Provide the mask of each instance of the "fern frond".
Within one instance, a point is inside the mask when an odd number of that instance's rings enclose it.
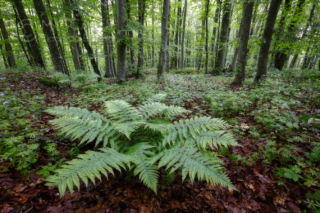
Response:
[[[159,93],[161,94],[157,94],[147,99],[149,100],[146,101],[142,103],[144,104],[156,102],[160,102],[165,100],[167,96],[167,94],[163,94]]]
[[[108,114],[109,117],[113,120],[117,120],[117,122],[121,122],[132,121],[142,120],[142,116],[140,115],[139,111],[126,102],[121,100],[115,100],[113,101],[109,101],[105,102],[106,110]]]
[[[213,148],[218,148],[218,146],[223,146],[227,147],[229,145],[233,146],[237,146],[239,145],[235,140],[231,134],[227,133],[225,132],[227,131],[223,131],[219,130],[221,131],[213,131],[215,132],[210,131],[206,132],[202,132],[194,138],[197,143],[198,147],[201,148],[205,149],[208,147]]]
[[[212,156],[212,153],[208,152],[201,152],[192,144],[188,143],[181,147],[180,145],[175,146],[170,149],[165,150],[153,158],[150,162],[152,164],[160,159],[158,166],[159,168],[166,165],[166,170],[171,169],[171,173],[180,168],[182,168],[182,179],[184,180],[188,174],[192,183],[197,175],[199,180],[205,180],[209,183],[222,186],[231,188],[236,190],[233,185],[225,174],[220,172],[222,169],[221,165],[221,160],[217,158]]]
[[[173,116],[177,116],[181,115],[185,113],[189,113],[190,111],[185,109],[181,107],[173,106],[168,106],[162,103],[154,102],[155,103],[150,103],[143,105],[139,107],[139,110],[142,114],[145,119],[151,118],[151,117],[164,115],[168,117]]]
[[[77,117],[81,119],[88,119],[86,118],[95,119],[99,119],[105,122],[110,122],[106,117],[94,111],[92,112],[88,111],[88,110],[75,107],[59,106],[55,106],[55,107],[45,110],[46,113],[59,117],[67,116],[72,117]]]
[[[70,165],[62,165],[63,168],[55,171],[56,175],[53,175],[46,179],[49,183],[46,185],[50,186],[54,186],[58,185],[58,188],[61,196],[63,197],[68,186],[71,194],[73,193],[73,185],[77,186],[78,190],[80,190],[80,178],[88,188],[88,178],[95,184],[95,176],[101,181],[101,177],[100,173],[104,174],[108,179],[108,172],[113,173],[113,168],[121,171],[121,167],[125,168],[124,164],[129,164],[133,160],[132,157],[122,154],[112,149],[101,149],[102,152],[97,152],[89,151],[79,156],[80,159],[75,159],[67,163]]]
[[[191,137],[195,139],[199,136],[200,133],[210,131],[221,130],[225,130],[229,125],[224,121],[220,119],[207,117],[194,117],[196,118],[181,120],[172,124],[167,126],[167,133],[164,138],[163,141],[163,145],[170,144],[174,144],[178,142],[179,141],[183,143],[189,138]]]
[[[148,149],[150,149],[154,147],[146,143],[139,143],[134,146],[130,147],[129,148],[127,152],[124,154],[131,156],[135,159],[134,162],[136,165],[136,167],[134,171],[134,175],[135,175],[139,174],[139,178],[146,186],[150,188],[156,193],[157,193],[157,188],[159,173],[157,166],[149,164],[149,159],[147,155],[154,155],[153,151],[148,151]]]

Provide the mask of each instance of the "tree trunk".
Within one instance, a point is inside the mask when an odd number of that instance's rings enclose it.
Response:
[[[241,22],[239,31],[238,31],[237,35],[237,39],[239,39],[239,44],[238,44],[239,46],[236,47],[235,50],[233,58],[230,66],[230,70],[233,71],[234,71],[236,67],[237,60],[238,56],[237,58],[239,51],[240,42],[240,38],[241,28],[242,22]]]
[[[103,45],[104,49],[105,67],[105,77],[108,78],[113,76],[114,70],[113,72],[112,60],[111,56],[112,52],[110,50],[110,43],[111,45],[112,39],[112,35],[109,28],[110,26],[109,10],[108,1],[106,0],[102,0],[101,3],[102,18],[103,30]],[[111,38],[111,42],[110,41]]]
[[[145,0],[138,0],[139,14],[139,21],[141,29],[138,32],[138,39],[139,37],[138,44],[139,48],[138,59],[138,63],[136,77],[138,80],[140,73],[140,71],[143,65],[143,54],[144,56],[143,47],[143,36],[144,28],[145,10]]]
[[[33,60],[31,60],[35,62],[35,65],[45,68],[45,66],[42,58],[40,49],[36,40],[29,20],[24,9],[24,7],[21,0],[13,0],[14,3],[19,15],[20,19],[22,22],[23,26],[22,26],[25,33],[25,40],[29,43],[30,47],[30,49],[32,52]]]
[[[217,26],[220,12],[220,8],[218,5],[217,8],[215,12],[214,19],[214,24],[215,24],[213,28],[212,37],[212,55],[213,55],[211,63],[212,68],[214,68],[216,51],[217,43],[218,40],[216,35],[217,33],[217,29],[216,24]],[[217,5],[219,2],[220,1],[217,1]]]
[[[70,2],[69,0],[65,0],[65,4],[68,10],[66,11],[65,15],[67,22],[68,29],[69,35],[70,49],[72,54],[74,65],[76,70],[83,70],[84,67],[81,66],[80,56],[79,51],[77,45],[77,37],[72,21],[72,14],[70,10]]]
[[[302,41],[305,37],[307,33],[307,31],[310,26],[313,19],[314,13],[316,6],[316,5],[317,4],[313,3],[312,9],[311,9],[309,17],[306,25],[302,33],[302,35],[301,39]],[[290,68],[294,68],[296,62],[298,57],[298,53],[295,53],[291,62],[290,67]]]
[[[154,49],[155,44],[154,29],[155,28],[154,25],[154,0],[152,0],[152,69],[155,65],[155,47]]]
[[[1,28],[3,38],[5,43],[5,47],[7,59],[9,66],[12,68],[16,66],[15,58],[14,57],[12,47],[9,40],[9,36],[4,23],[3,19],[0,18],[0,30]]]
[[[208,61],[209,57],[208,46],[208,36],[209,38],[208,29],[208,24],[209,8],[210,0],[206,0],[206,9],[205,13],[206,11],[205,22],[206,38],[205,51],[206,55],[205,64],[205,72],[207,75],[208,71]]]
[[[3,49],[2,44],[0,44],[0,50],[5,66],[6,69],[9,68],[9,66],[5,55]],[[3,39],[2,36],[1,32],[0,35],[0,41]]]
[[[260,48],[257,71],[255,78],[255,82],[258,83],[266,79],[267,71],[268,58],[270,46],[274,29],[275,24],[276,22],[278,11],[279,11],[282,0],[271,0],[271,2],[266,22],[264,30],[262,42]]]
[[[282,70],[285,63],[288,58],[288,53],[286,53],[288,50],[288,48],[284,48],[286,49],[280,50],[278,51],[275,56],[275,68]],[[285,36],[285,40],[290,40],[291,42],[295,42],[296,38],[295,34],[297,19],[292,19],[291,23],[290,23],[289,27]],[[303,4],[304,4],[306,0],[299,0],[297,4],[297,7],[293,16],[293,17],[297,17],[301,16],[301,13],[303,8]],[[281,24],[282,29],[284,29],[284,24]],[[288,2],[289,4],[289,0],[287,0],[286,3]],[[284,20],[283,21],[284,23]]]
[[[180,26],[181,28],[180,24],[181,14],[181,0],[178,0],[179,4],[177,11],[176,29],[175,36],[175,40],[174,45],[175,43],[174,50],[172,60],[172,67],[174,68],[178,68],[178,52],[179,38]]]
[[[27,37],[25,32],[21,21],[16,10],[16,8],[14,8],[15,15],[16,19],[16,26],[18,37],[19,39],[20,35],[19,37],[19,25],[24,36],[24,38],[28,38]],[[36,64],[34,60],[32,51],[30,43],[29,44],[26,40],[26,44],[27,50],[26,55],[29,61],[29,63],[31,67],[35,65],[36,65]],[[21,40],[22,44],[25,44],[22,42]]]
[[[64,51],[61,44],[60,39],[57,28],[53,15],[52,10],[51,12],[51,7],[50,0],[47,0],[47,4],[49,9],[50,7],[51,21],[55,38],[60,54],[63,67],[63,71],[66,75],[70,76],[70,72],[69,72],[65,57]]]
[[[239,54],[237,60],[236,76],[232,84],[240,86],[244,80],[245,78],[245,71],[246,61],[248,50],[248,45],[250,32],[252,15],[254,5],[254,1],[249,0],[245,0],[244,5],[244,10],[240,28],[240,37],[239,50]]]
[[[74,5],[74,7],[73,11],[76,22],[78,26],[83,43],[88,53],[88,55],[90,59],[91,64],[95,73],[99,76],[98,79],[99,83],[102,80],[100,72],[98,66],[94,57],[94,53],[92,48],[91,47],[87,38],[85,30],[83,26],[83,23],[81,15],[79,14],[79,10],[77,9],[77,5]],[[75,3],[75,0],[71,0],[72,3]]]
[[[231,6],[231,0],[225,0],[223,12],[223,15],[221,27],[221,34],[219,40],[219,46],[217,58],[215,62],[215,67],[213,71],[214,76],[215,75],[219,75],[222,72],[224,68],[226,51],[228,37],[229,31],[230,18]]]
[[[158,78],[159,79],[164,77],[164,70],[167,56],[166,54],[168,46],[167,47],[168,31],[168,24],[170,9],[170,0],[164,0],[163,3],[163,8],[161,26],[161,41],[159,57],[159,62],[157,74]]]
[[[43,4],[42,0],[33,0],[34,6],[38,15],[39,19],[40,20],[42,29],[44,33],[51,57],[54,68],[56,71],[63,72],[63,67],[59,52],[52,30],[50,26],[49,20],[46,14],[45,8]]]
[[[116,3],[116,7],[117,11],[116,15],[117,25],[117,44],[118,42],[117,49],[117,77],[118,83],[121,83],[126,81],[126,73],[127,75],[126,68],[126,49],[125,36],[126,38],[125,31],[126,20],[125,15],[126,10],[125,7],[125,0],[117,0]]]
[[[183,23],[182,39],[181,42],[181,53],[180,68],[183,69],[184,67],[184,63],[185,59],[184,52],[185,34],[186,23],[187,11],[188,0],[185,0],[184,10]]]
[[[128,33],[129,35],[129,41],[128,39],[129,44],[128,46],[130,50],[130,57],[131,65],[129,67],[129,71],[132,71],[133,74],[135,64],[134,55],[133,40],[133,32],[130,28]],[[131,15],[130,17],[131,13],[131,2],[133,1],[127,0],[126,1],[127,15],[127,19],[131,22],[132,22]]]
[[[169,52],[170,36],[170,27],[169,23],[171,18],[170,12],[169,12],[168,21],[167,37],[167,45],[166,54],[165,69],[165,70],[168,74],[170,70],[170,62],[169,58],[170,58]],[[170,11],[170,5],[169,7],[169,11]]]

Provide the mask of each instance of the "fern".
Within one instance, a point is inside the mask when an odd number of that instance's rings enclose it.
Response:
[[[180,107],[166,105],[157,101],[163,100],[164,94],[149,98],[142,106],[134,107],[122,100],[109,101],[105,103],[104,115],[83,109],[63,107],[56,107],[46,110],[47,113],[60,117],[50,122],[64,133],[71,136],[71,140],[80,139],[80,143],[89,143],[93,142],[97,145],[103,142],[103,147],[100,152],[88,152],[71,161],[61,169],[56,170],[56,175],[48,177],[49,186],[58,185],[62,197],[68,187],[72,192],[74,183],[79,189],[81,178],[87,186],[89,178],[95,184],[95,178],[101,179],[101,173],[108,177],[107,172],[113,173],[113,167],[121,172],[121,168],[132,170],[134,175],[139,175],[139,180],[156,193],[159,176],[158,168],[165,166],[168,171],[173,172],[180,169],[184,180],[188,175],[192,182],[196,176],[201,180],[235,189],[227,177],[222,171],[221,162],[216,156],[214,152],[210,152],[206,149],[221,146],[234,146],[238,145],[233,138],[227,131],[228,124],[220,119],[205,117],[197,117],[190,119],[182,119],[178,122],[172,123],[165,118],[177,116],[181,116],[189,111]]]

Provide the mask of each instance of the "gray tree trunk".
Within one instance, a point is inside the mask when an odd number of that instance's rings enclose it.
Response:
[[[186,22],[187,12],[188,0],[185,0],[184,10],[183,25],[182,37],[181,44],[181,53],[180,68],[183,69],[184,67],[185,56],[184,55],[184,51],[185,35]]]
[[[91,47],[87,38],[85,30],[83,24],[82,18],[80,14],[76,4],[74,4],[74,7],[73,12],[76,22],[78,26],[83,43],[88,53],[89,58],[93,69],[94,73],[98,75],[98,81],[100,81],[102,80],[101,75],[99,70],[98,65],[94,57],[94,53],[92,48]],[[75,3],[75,0],[71,0],[72,3]]]
[[[206,0],[206,8],[205,25],[206,37],[205,52],[206,56],[205,63],[205,72],[207,75],[208,71],[208,65],[209,55],[208,40],[209,36],[208,29],[208,24],[209,8],[210,0]]]
[[[245,0],[244,5],[244,10],[240,28],[240,37],[239,50],[239,54],[237,60],[236,75],[234,80],[232,84],[235,85],[241,85],[245,78],[245,68],[247,60],[248,46],[250,32],[252,15],[254,5],[254,1],[249,0]]]
[[[163,3],[163,8],[161,26],[161,41],[159,58],[159,62],[157,74],[158,78],[159,79],[164,77],[164,70],[167,57],[167,54],[166,54],[168,46],[167,47],[168,33],[168,24],[170,9],[170,0],[164,0]]]
[[[9,67],[6,56],[5,56],[2,45],[0,43],[0,50],[5,66],[6,70],[8,67],[9,69]],[[2,36],[1,32],[0,35],[0,41],[3,39]]]
[[[51,10],[51,7],[50,0],[47,0],[47,5],[50,11],[51,17],[51,22],[53,29],[53,31],[58,48],[58,50],[60,54],[61,61],[63,66],[63,73],[64,73],[69,76],[70,76],[70,74],[65,57],[64,50],[61,43],[57,28],[55,20],[53,14]]]
[[[72,21],[72,13],[70,9],[70,2],[69,0],[65,0],[65,4],[68,10],[66,11],[65,15],[68,28],[69,36],[70,48],[73,58],[74,65],[76,70],[82,70],[83,68],[81,65],[79,50],[78,49],[76,39],[77,41],[77,38],[74,27]]]
[[[145,0],[138,0],[139,14],[139,21],[141,29],[139,30],[138,35],[139,40],[138,43],[139,48],[138,59],[138,63],[137,67],[136,78],[138,79],[140,75],[140,71],[143,66],[143,54],[144,56],[143,43],[144,24],[145,14]]]
[[[179,33],[181,29],[180,30],[181,25],[180,24],[181,14],[182,13],[181,8],[181,0],[178,0],[179,4],[177,11],[176,29],[175,35],[174,50],[172,58],[172,67],[177,68],[178,68],[178,54],[179,38]]]
[[[270,46],[274,29],[275,24],[276,22],[278,11],[279,11],[282,0],[271,0],[271,2],[266,22],[264,30],[262,42],[260,48],[257,71],[255,78],[255,82],[258,83],[266,79],[267,72],[268,58]]]
[[[155,26],[154,21],[154,0],[152,0],[152,69],[155,65],[155,47],[154,49],[155,44],[154,29],[154,24]]]
[[[0,18],[0,27],[2,34],[2,36],[5,42],[5,47],[7,59],[9,66],[12,68],[16,66],[15,57],[14,59],[13,51],[12,47],[9,41],[9,36],[4,23],[3,19]]]
[[[215,26],[214,24],[212,35],[212,54],[213,56],[211,62],[211,67],[214,68],[215,57],[214,57],[216,54],[216,50],[217,42],[218,40],[216,35],[217,33],[217,26],[220,12],[220,8],[221,7],[217,6],[214,17],[214,21],[213,19]],[[220,1],[217,1],[217,5],[219,2]]]
[[[112,43],[112,35],[109,31],[111,30],[107,28],[110,27],[109,9],[108,2],[107,0],[102,0],[101,3],[102,18],[103,30],[103,45],[104,49],[105,67],[105,77],[108,78],[113,76],[114,70],[113,72],[112,60],[111,56],[112,52],[110,50],[110,38]]]
[[[117,0],[116,3],[116,7],[117,13],[116,11],[117,29],[117,44],[118,42],[117,49],[117,77],[118,83],[121,83],[126,81],[126,73],[127,75],[126,66],[126,49],[125,36],[126,38],[125,31],[126,20],[125,13],[126,12],[125,5],[125,0]]]
[[[48,17],[46,14],[45,8],[43,4],[42,0],[33,0],[34,6],[38,15],[39,19],[40,20],[42,29],[44,33],[51,57],[54,68],[56,71],[63,72],[63,65],[60,56],[58,48],[50,25]]]
[[[223,15],[221,27],[221,34],[219,40],[219,47],[216,61],[215,62],[215,68],[214,68],[212,73],[215,75],[218,75],[223,71],[225,62],[226,53],[228,36],[229,32],[230,17],[231,7],[231,0],[225,0],[223,11]]]
[[[128,33],[129,37],[128,42],[129,43],[128,47],[130,50],[130,59],[131,65],[129,67],[129,71],[132,71],[133,74],[134,70],[135,62],[134,55],[133,40],[133,32],[130,28]],[[128,21],[132,21],[131,16],[131,7],[132,1],[128,0],[126,0],[127,17]]]
[[[41,66],[39,67],[45,68],[44,62],[42,58],[40,49],[35,37],[34,33],[29,20],[27,16],[23,5],[21,0],[13,0],[14,3],[19,15],[21,21],[23,26],[22,26],[25,33],[24,36],[25,36],[25,40],[29,43],[30,47],[30,51],[32,52],[33,60],[36,66]]]

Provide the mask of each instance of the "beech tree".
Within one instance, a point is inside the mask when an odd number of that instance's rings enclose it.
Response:
[[[50,25],[48,17],[46,14],[45,8],[43,4],[42,0],[33,0],[34,6],[36,10],[41,23],[41,26],[43,30],[49,49],[53,65],[56,71],[64,72],[63,71],[63,67],[58,48]]]
[[[17,9],[20,19],[22,23],[22,27],[24,31],[24,36],[26,41],[29,43],[30,47],[30,51],[32,54],[34,65],[39,66],[43,68],[45,68],[44,61],[43,61],[40,49],[35,37],[34,33],[27,15],[26,14],[24,7],[21,0],[13,0],[15,8]]]
[[[248,49],[247,47],[249,39],[251,23],[253,9],[254,5],[254,1],[252,0],[245,0],[244,5],[243,15],[240,28],[240,37],[239,52],[237,60],[236,73],[235,79],[234,80],[232,84],[235,85],[241,85],[245,78],[245,65],[246,67]]]
[[[262,81],[263,80],[265,80],[267,73],[268,56],[274,27],[276,22],[277,16],[282,0],[271,0],[271,2],[263,34],[260,50],[259,55],[257,72],[255,78],[255,82],[258,83]]]
[[[12,68],[16,66],[15,58],[14,57],[12,48],[10,43],[9,40],[10,39],[8,33],[6,29],[5,24],[2,18],[0,16],[0,27],[2,34],[3,39],[5,44],[5,48],[7,59],[8,65]]]
[[[167,55],[166,53],[168,46],[167,47],[168,33],[168,25],[170,6],[170,0],[164,0],[163,3],[161,27],[161,41],[159,57],[159,62],[158,69],[157,73],[158,79],[162,77],[163,79],[164,75],[164,71],[165,65],[167,59]]]
[[[126,20],[125,15],[126,8],[125,7],[125,0],[120,0],[116,1],[116,7],[117,13],[116,11],[117,29],[117,79],[119,83],[125,82],[126,80],[126,73],[127,75],[126,66],[126,44],[125,40],[126,36],[125,31]]]
[[[224,69],[226,53],[228,36],[229,30],[230,19],[231,7],[231,0],[225,0],[224,3],[223,10],[223,14],[221,28],[221,33],[217,47],[218,47],[217,53],[217,57],[215,61],[215,66],[212,73],[215,75],[219,75],[223,70]]]

